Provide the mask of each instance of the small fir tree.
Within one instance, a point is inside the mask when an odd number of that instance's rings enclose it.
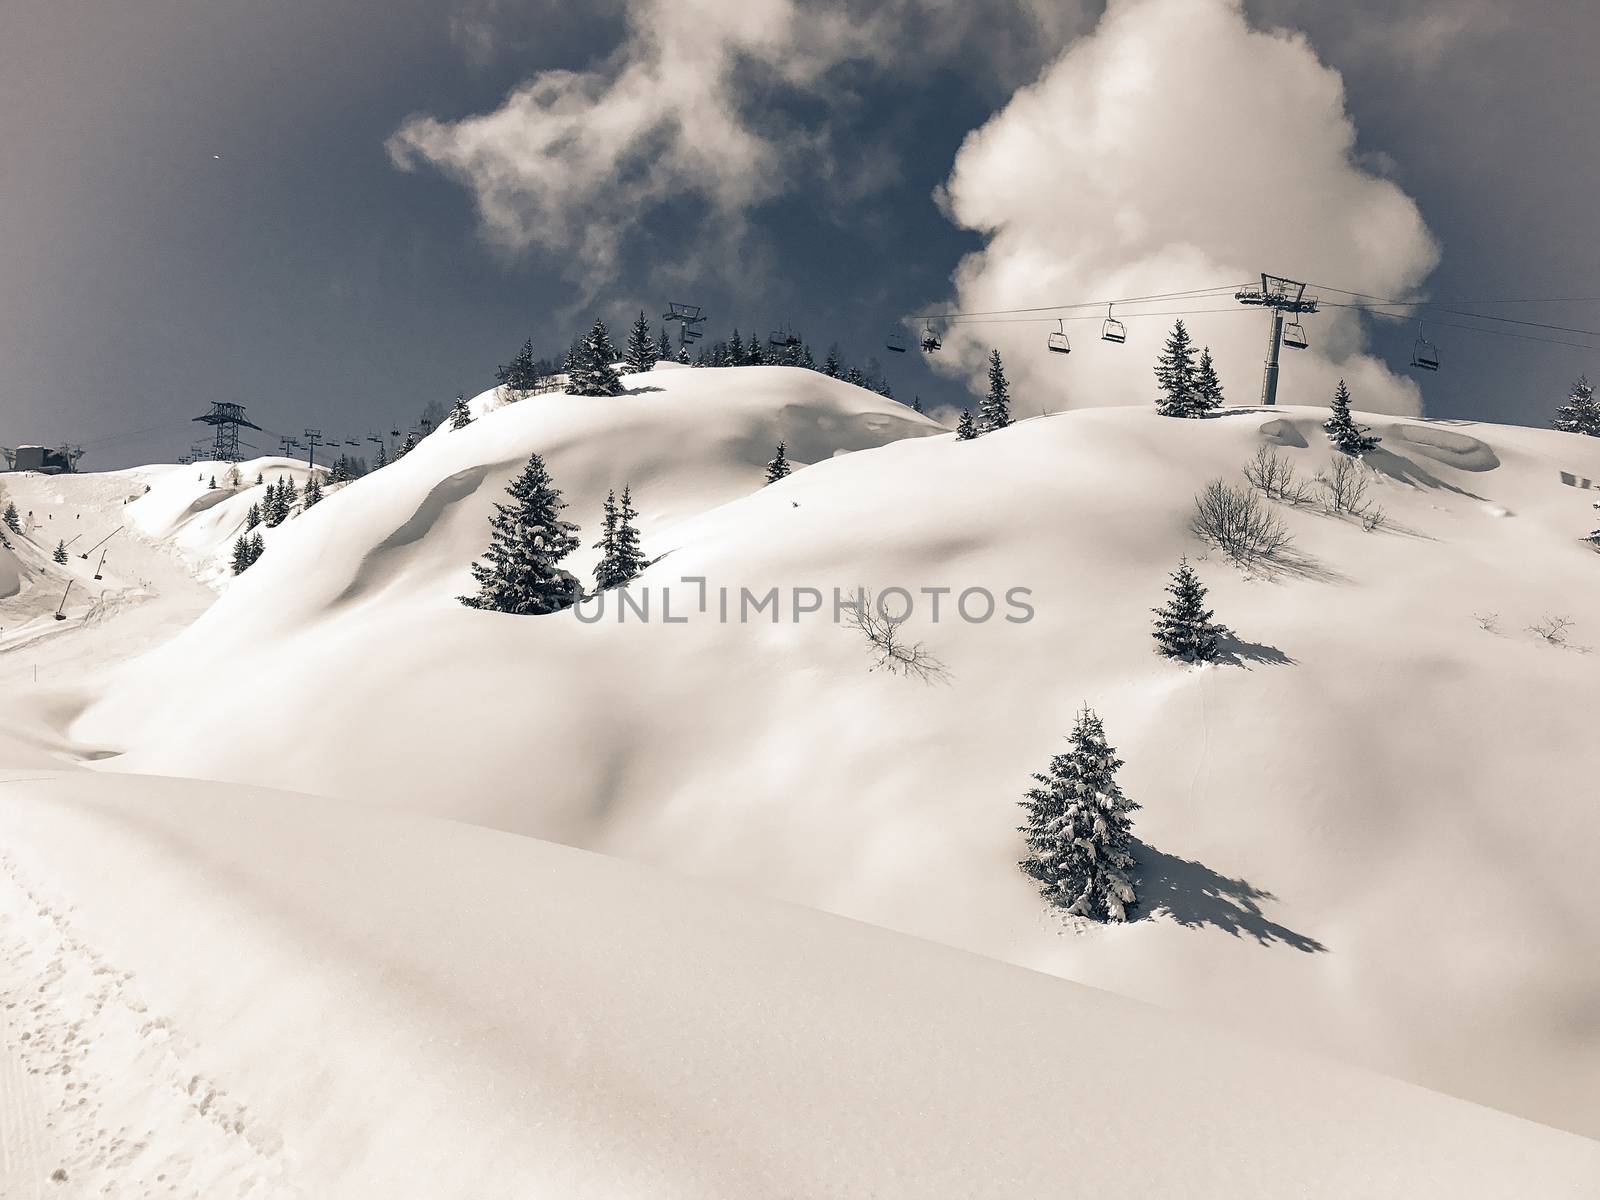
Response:
[[[268,527],[276,527],[286,518],[287,512],[283,502],[280,479],[268,486],[263,500],[262,513],[263,522]]]
[[[264,475],[258,471],[258,475],[255,484],[260,487],[264,482]]]
[[[280,492],[285,518],[292,514],[293,510],[300,500],[299,492],[291,476],[285,477],[280,484]]]
[[[568,393],[580,396],[614,396],[622,394],[624,389],[614,364],[618,356],[603,320],[596,319],[588,335],[584,338],[569,378]]]
[[[251,540],[248,534],[242,534],[233,542],[231,570],[234,576],[242,575],[252,563],[251,552]]]
[[[1159,652],[1166,656],[1191,661],[1213,661],[1218,654],[1220,638],[1225,631],[1224,627],[1212,621],[1213,612],[1205,607],[1206,590],[1184,557],[1166,585],[1170,598],[1163,607],[1152,610],[1156,617],[1153,633]]]
[[[323,492],[320,477],[315,471],[308,480],[304,490],[303,503],[303,509],[308,510],[320,502],[323,497]],[[336,477],[333,482],[343,482]]]
[[[738,329],[736,327],[727,345],[727,353],[728,365],[734,366],[743,365],[745,360],[745,349]]]
[[[841,373],[841,364],[837,344],[830,346],[827,356],[821,368],[823,374],[832,378],[839,378]]]
[[[539,455],[533,454],[522,472],[508,485],[509,504],[496,503],[494,515],[490,516],[491,540],[481,562],[472,563],[471,570],[479,589],[476,595],[458,597],[468,607],[522,615],[536,615],[556,612],[573,604],[581,592],[576,578],[558,564],[579,545],[576,524],[560,519],[559,513],[567,507]]]
[[[748,365],[764,365],[767,360],[765,352],[759,337],[753,334],[748,344],[744,361]]]
[[[631,330],[624,357],[630,371],[636,373],[647,373],[653,369],[657,356],[656,344],[650,333],[644,312],[641,310],[638,317]]]
[[[418,435],[413,431],[408,433],[397,448],[394,458],[396,462],[415,449],[419,442]]]
[[[787,477],[791,472],[791,466],[787,458],[785,442],[780,441],[777,446],[776,453],[773,459],[767,464],[765,480],[765,484],[771,484]]]
[[[250,565],[258,561],[264,552],[265,546],[262,534],[258,530],[251,534],[250,545]]]
[[[468,405],[463,395],[458,393],[450,412],[451,430],[459,430],[471,424],[473,419]]]
[[[614,489],[610,489],[604,502],[603,509],[601,538],[591,547],[601,551],[601,556],[595,567],[595,582],[597,591],[602,591],[614,585],[612,574],[612,564],[615,554],[618,511]]]
[[[631,502],[631,488],[626,486],[619,506],[614,492],[609,492],[604,508],[602,539],[594,545],[602,550],[602,557],[594,570],[597,590],[624,585],[641,572],[647,564],[641,552],[638,532],[635,522],[638,515]]]
[[[209,479],[208,490],[216,490],[218,486],[216,478],[213,474]]]
[[[375,465],[375,469],[380,469],[388,465],[389,461],[385,443],[380,440],[378,444],[378,449],[374,461]]]
[[[507,399],[520,399],[537,384],[537,378],[532,339],[528,338],[510,364],[497,367],[496,382],[507,394]]]
[[[978,432],[969,409],[963,409],[962,415],[956,428],[956,440],[972,440],[978,436]]]
[[[1035,774],[1037,784],[1021,802],[1027,817],[1021,829],[1029,854],[1018,863],[1023,871],[1038,882],[1042,897],[1071,914],[1097,920],[1123,921],[1137,898],[1128,873],[1133,866],[1131,814],[1140,807],[1122,794],[1114,775],[1123,764],[1107,744],[1101,720],[1086,707],[1077,719],[1070,738],[1069,753],[1053,756],[1049,774]]]
[[[65,565],[68,561],[68,555],[64,540],[59,540],[58,545],[52,553],[53,560],[59,565]]]
[[[1600,402],[1596,399],[1595,390],[1584,375],[1572,385],[1567,401],[1557,411],[1552,422],[1554,428],[1562,431],[1600,437]]]
[[[998,349],[993,349],[990,356],[989,375],[989,390],[980,407],[979,430],[986,433],[1005,428],[1012,423],[1009,386]]]
[[[1353,458],[1359,458],[1379,444],[1380,439],[1369,434],[1367,426],[1358,425],[1353,419],[1350,409],[1350,394],[1344,381],[1340,378],[1331,405],[1331,415],[1322,425],[1337,450]]]
[[[240,486],[242,482],[242,477],[238,467],[237,463],[231,464],[225,478],[226,485],[231,490],[237,490]]]
[[[867,385],[867,379],[864,373],[859,367],[853,365],[847,368],[842,378],[844,382],[864,389]]]
[[[1209,346],[1202,348],[1194,379],[1194,410],[1191,415],[1196,416],[1203,416],[1220,408],[1224,402],[1223,390],[1213,362]]]
[[[1161,394],[1156,403],[1157,413],[1171,417],[1193,417],[1199,415],[1193,342],[1181,318],[1176,321],[1156,364],[1155,373]]]
[[[245,525],[245,533],[249,533],[261,524],[262,519],[261,508],[259,502],[253,502],[247,511]]]
[[[677,360],[681,365],[689,365],[691,360],[687,349],[687,345],[682,345],[679,350]]]
[[[670,337],[665,329],[660,328],[657,342],[657,361],[669,361],[673,359]]]
[[[5,525],[11,532],[20,536],[23,532],[19,515],[14,502],[8,502],[2,518]]]

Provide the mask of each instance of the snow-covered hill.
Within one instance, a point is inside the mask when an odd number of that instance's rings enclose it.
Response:
[[[1253,1029],[1558,1126],[1600,1133],[1599,922],[1589,891],[1600,820],[1589,789],[1600,762],[1593,730],[1600,561],[1584,543],[1600,442],[1548,431],[1376,418],[1375,494],[1391,523],[1378,531],[1307,508],[1285,511],[1296,553],[1268,575],[1247,577],[1203,548],[1188,531],[1191,497],[1212,477],[1234,477],[1260,445],[1279,447],[1307,475],[1330,460],[1317,409],[1237,410],[1203,423],[1161,419],[1147,410],[1076,410],[957,443],[906,408],[805,371],[660,371],[620,400],[537,397],[433,434],[418,450],[284,526],[266,556],[185,635],[124,671],[72,729],[84,743],[124,751],[106,767],[243,781],[371,801],[606,851],[832,911]],[[592,543],[605,490],[632,484],[653,565],[630,591],[652,601],[652,621],[506,617],[457,604],[505,480],[538,450]],[[1086,702],[1103,716],[1140,814],[1143,919],[1125,928],[1062,929],[1017,870],[1016,800]],[[718,621],[716,591],[787,589],[908,588],[918,603],[909,627],[949,669],[930,685],[875,670],[861,636],[826,619]],[[1229,665],[1188,669],[1152,655],[1148,612],[1181,554],[1195,558],[1220,618],[1236,631]],[[984,587],[1003,599],[994,620],[970,623],[917,590]],[[805,470],[761,489],[762,466],[781,437]],[[1549,614],[1577,620],[1566,647],[1525,631]],[[1031,622],[1006,623],[1005,591],[1030,588]]]
[[[1271,1048],[1121,998],[815,912],[741,898],[631,864],[492,831],[318,798],[165,779],[29,771],[8,784],[0,829],[0,1194],[16,1198],[144,1195],[467,1200],[528,1197],[851,1196],[1581,1197],[1600,1171],[1596,1143],[1360,1071]]]

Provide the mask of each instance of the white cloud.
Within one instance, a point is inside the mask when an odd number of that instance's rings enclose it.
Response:
[[[968,311],[1011,308],[1101,297],[1145,295],[1248,281],[1264,270],[1382,295],[1406,294],[1430,273],[1438,253],[1415,205],[1397,186],[1361,167],[1338,73],[1322,65],[1303,35],[1251,30],[1235,0],[1113,0],[1102,22],[964,142],[940,198],[953,220],[988,236],[986,248],[965,258],[954,273],[955,306]],[[1131,318],[1125,347],[1099,342],[1097,321],[1068,322],[1075,352],[1066,358],[1046,352],[1044,325],[1002,324],[951,327],[936,363],[982,387],[984,360],[991,345],[1001,348],[1024,415],[1043,408],[1150,402],[1154,396],[1151,364],[1173,316]],[[1314,350],[1286,356],[1279,403],[1324,402],[1338,375],[1349,380],[1358,409],[1415,413],[1418,389],[1364,353],[1361,326],[1350,311],[1331,308],[1305,320]],[[1267,317],[1221,300],[1152,306],[1225,309],[1184,318],[1197,339],[1212,346],[1230,401],[1251,402],[1258,396]]]

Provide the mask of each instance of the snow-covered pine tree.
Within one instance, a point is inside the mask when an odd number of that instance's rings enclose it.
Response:
[[[1205,607],[1206,590],[1183,557],[1165,589],[1171,597],[1163,607],[1152,610],[1156,617],[1153,634],[1160,654],[1189,661],[1213,661],[1216,657],[1224,627],[1212,621],[1213,612]]]
[[[744,361],[748,365],[764,365],[767,359],[761,340],[758,335],[752,335],[747,347]]]
[[[393,462],[397,461],[416,448],[419,442],[419,438],[415,432],[408,432],[397,449]]]
[[[1337,450],[1353,458],[1361,458],[1365,453],[1378,445],[1380,439],[1369,434],[1368,427],[1359,425],[1354,421],[1350,411],[1350,394],[1343,379],[1340,378],[1331,405],[1331,416],[1322,425]]]
[[[1223,390],[1213,362],[1209,346],[1202,348],[1194,379],[1194,416],[1203,416],[1220,408],[1224,402]]]
[[[736,366],[745,364],[745,349],[738,329],[735,328],[727,345],[727,365]]]
[[[285,517],[291,516],[293,511],[300,499],[299,492],[291,477],[286,477],[280,481],[280,495]]]
[[[969,409],[964,409],[956,429],[956,440],[972,440],[978,436],[978,432]]]
[[[601,538],[591,547],[602,551],[594,570],[596,591],[603,591],[615,585],[614,568],[618,514],[615,492],[611,488],[603,505],[602,530]]]
[[[14,502],[8,502],[2,518],[5,525],[11,532],[20,536],[23,532],[19,515]]]
[[[798,365],[806,369],[815,371],[819,369],[811,350],[808,344],[802,344]]]
[[[620,504],[615,539],[615,569],[621,583],[625,583],[639,574],[648,565],[641,548],[638,528],[636,523],[639,515],[631,500],[631,485],[625,485]]]
[[[380,469],[388,465],[389,461],[385,443],[380,440],[378,444],[378,449],[374,461],[375,469]]]
[[[1011,423],[1009,386],[998,349],[993,349],[990,356],[989,375],[989,390],[981,404],[978,424],[980,432],[986,433],[1008,427]]]
[[[352,477],[351,462],[347,455],[341,453],[332,465],[329,482],[336,484],[348,482]],[[311,480],[308,480],[308,491]],[[317,472],[312,472],[314,478]]]
[[[208,490],[216,490],[218,486],[215,475],[212,475],[209,480],[208,486]]]
[[[52,553],[52,557],[53,561],[60,565],[65,565],[68,561],[68,555],[64,540],[59,540],[58,545]]]
[[[268,527],[276,527],[287,517],[287,510],[283,497],[281,478],[268,486],[264,498],[262,511],[263,521]]]
[[[1160,415],[1172,417],[1192,417],[1202,415],[1197,407],[1196,372],[1194,361],[1194,345],[1183,321],[1178,318],[1156,363],[1155,373],[1162,395],[1157,399],[1156,408]]]
[[[258,561],[264,552],[264,538],[258,529],[250,537],[250,565]]]
[[[262,518],[260,504],[254,501],[246,513],[245,532],[248,533],[261,524]]]
[[[452,406],[450,413],[450,418],[452,430],[459,430],[471,424],[473,419],[468,405],[463,394],[458,394]]]
[[[603,320],[597,319],[584,339],[568,383],[568,392],[573,395],[586,396],[614,396],[622,394],[624,390],[620,377],[614,365],[618,356]]]
[[[1041,895],[1070,914],[1098,920],[1124,921],[1136,897],[1128,872],[1133,867],[1131,813],[1140,807],[1122,794],[1114,775],[1123,764],[1106,742],[1102,721],[1086,707],[1076,720],[1067,754],[1053,756],[1049,774],[1035,774],[1038,786],[1030,790],[1021,803],[1028,816],[1021,828],[1029,853],[1018,866],[1038,882]]]
[[[260,487],[264,482],[264,475],[258,471],[258,475],[255,484]]]
[[[837,344],[830,346],[827,356],[821,368],[822,373],[831,378],[840,378],[842,366],[839,355]]]
[[[233,544],[231,566],[232,574],[236,576],[243,574],[251,564],[251,546],[249,534],[241,534]]]
[[[773,459],[767,464],[765,480],[766,484],[774,483],[788,476],[792,469],[787,458],[785,442],[780,441],[777,446],[776,453]]]
[[[911,406],[912,410],[920,414],[923,412],[919,394],[915,394]]]
[[[1572,384],[1567,401],[1557,410],[1552,422],[1553,427],[1558,430],[1600,437],[1600,402],[1596,399],[1595,390],[1584,375]]]
[[[671,361],[673,357],[670,338],[666,330],[661,327],[657,341],[657,361]]]
[[[528,338],[510,363],[496,368],[496,382],[504,392],[506,400],[517,400],[523,398],[536,385],[538,374],[534,358],[533,342]]]
[[[656,361],[656,344],[650,333],[644,312],[641,310],[637,319],[631,328],[624,358],[630,371],[636,373],[645,373],[652,370]]]
[[[303,501],[303,509],[308,510],[320,502],[323,497],[322,484],[318,473],[313,472],[309,478],[304,490]],[[344,482],[336,477],[333,482]]]
[[[686,345],[680,347],[677,358],[678,362],[683,365],[689,365],[691,360]]]
[[[567,507],[539,455],[533,453],[523,471],[507,487],[512,504],[497,504],[490,519],[491,540],[481,562],[472,563],[471,571],[480,588],[476,595],[458,597],[468,607],[522,615],[548,614],[571,606],[582,591],[575,577],[557,564],[579,545],[576,524],[560,519],[559,513]]]
[[[845,372],[842,378],[844,382],[863,388],[867,387],[867,380],[863,371],[852,364]]]

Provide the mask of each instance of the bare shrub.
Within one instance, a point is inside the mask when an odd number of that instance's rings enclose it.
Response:
[[[1325,508],[1336,515],[1348,514],[1364,518],[1370,507],[1367,495],[1371,475],[1357,459],[1339,455],[1334,458],[1327,472],[1319,472],[1315,479],[1323,488]]]
[[[1312,484],[1298,476],[1291,461],[1268,446],[1262,445],[1243,469],[1243,474],[1249,483],[1268,498],[1293,505],[1298,505],[1309,502],[1313,495]]]
[[[1388,525],[1388,516],[1381,507],[1371,506],[1361,516],[1363,529],[1368,532],[1372,532],[1384,528]]]
[[[1498,623],[1499,619],[1499,613],[1477,613],[1472,617],[1481,630],[1492,633],[1499,633]]]
[[[1571,619],[1547,614],[1542,618],[1527,627],[1527,631],[1551,645],[1560,646],[1565,645],[1567,631],[1575,624]]]
[[[1237,562],[1247,565],[1272,556],[1286,547],[1292,539],[1283,523],[1253,490],[1218,479],[1210,482],[1195,498],[1195,509],[1191,519],[1191,531],[1199,538],[1216,546]]]
[[[857,603],[848,606],[847,625],[861,632],[874,651],[875,659],[872,669],[887,669],[890,673],[917,678],[927,683],[942,680],[949,674],[946,666],[928,650],[923,642],[909,640],[902,631],[906,618],[891,618],[869,592],[863,590]]]

